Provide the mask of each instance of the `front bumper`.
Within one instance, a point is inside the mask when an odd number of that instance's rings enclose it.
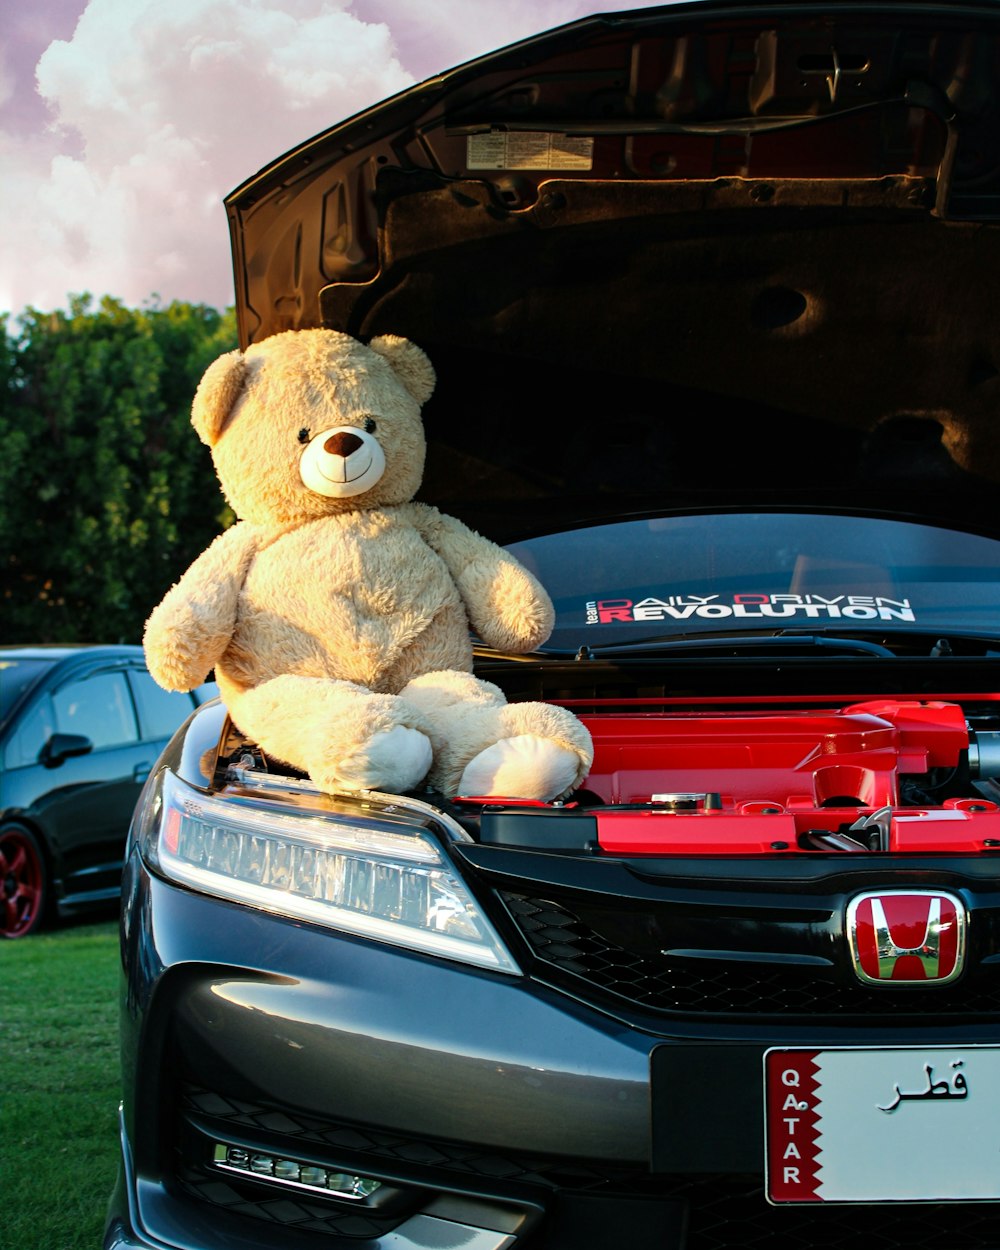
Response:
[[[539,1221],[554,1185],[535,1176],[534,1160],[557,1161],[562,1168],[647,1170],[649,1154],[649,1054],[657,1039],[594,1013],[524,978],[485,972],[350,938],[191,893],[156,878],[133,855],[126,872],[123,896],[127,990],[123,1016],[123,1177],[112,1205],[107,1245],[216,1245],[239,1228],[240,1245],[272,1244],[275,1205],[299,1203],[306,1215],[283,1221],[283,1244],[316,1245],[315,1233],[378,1245],[381,1232],[392,1232],[394,1247],[445,1244],[427,1219],[462,1224],[474,1250],[505,1246]],[[211,1167],[211,1148],[221,1142],[375,1176],[398,1195],[388,1213],[293,1192],[257,1179],[221,1175]]]
[[[668,1033],[619,1020],[534,979],[487,972],[354,938],[192,893],[150,875],[134,853],[125,873],[122,1170],[109,1213],[105,1250],[230,1247],[241,1250],[412,1250],[449,1245],[471,1250],[580,1250],[621,1243],[638,1250],[712,1250],[785,1235],[808,1219],[821,1232],[774,1245],[838,1244],[879,1233],[886,1250],[906,1243],[908,1220],[942,1232],[918,1243],[947,1250],[1000,1247],[1000,1218],[993,1204],[800,1211],[768,1207],[762,1196],[761,1054],[770,1045],[872,1044],[872,1035],[829,1026],[783,1028],[772,1020],[726,1027],[670,1021]],[[280,1183],[274,1176],[220,1170],[214,1162],[227,1148],[380,1181],[375,1201],[351,1202]],[[950,1040],[939,1028],[915,1028],[909,1040]],[[993,1029],[960,1028],[966,1042]],[[890,1216],[899,1236],[874,1225]]]

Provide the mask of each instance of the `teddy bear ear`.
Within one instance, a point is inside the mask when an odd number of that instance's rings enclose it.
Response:
[[[191,420],[200,439],[210,447],[218,440],[222,427],[236,402],[243,388],[247,373],[247,364],[242,352],[235,350],[220,357],[211,364],[205,372],[197,389],[192,407]]]
[[[432,395],[436,382],[436,375],[430,360],[422,349],[407,339],[392,335],[382,335],[372,339],[368,346],[387,361],[396,375],[413,397],[422,405]]]

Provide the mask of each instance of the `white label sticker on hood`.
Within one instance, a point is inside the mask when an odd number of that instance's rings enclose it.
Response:
[[[467,136],[467,169],[540,170],[591,170],[593,162],[593,139],[548,132],[516,132],[493,131]]]
[[[665,622],[677,620],[734,618],[740,620],[808,619],[853,621],[868,620],[915,622],[916,618],[909,600],[857,594],[826,596],[815,594],[777,594],[743,593],[725,600],[719,595],[670,594],[664,597],[647,597],[637,600],[626,598],[591,600],[586,603],[586,624]]]

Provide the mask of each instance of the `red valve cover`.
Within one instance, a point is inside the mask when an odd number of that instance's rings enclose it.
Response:
[[[994,804],[975,798],[948,801],[936,808],[900,807],[900,778],[958,766],[970,741],[964,713],[958,705],[944,702],[872,701],[833,710],[771,713],[597,714],[583,717],[595,740],[595,761],[586,786],[607,806],[596,808],[599,845],[606,851],[624,854],[733,854],[833,850],[814,835],[842,833],[882,809],[892,809],[881,817],[891,851],[949,851],[977,849],[985,840],[1000,837],[1000,813]],[[868,833],[850,835],[863,850]]]

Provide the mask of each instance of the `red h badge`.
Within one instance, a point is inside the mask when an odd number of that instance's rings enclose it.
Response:
[[[952,981],[961,973],[965,957],[966,913],[961,901],[949,893],[938,891],[864,893],[853,899],[846,910],[847,936],[855,973],[863,983],[884,986],[940,984]]]

